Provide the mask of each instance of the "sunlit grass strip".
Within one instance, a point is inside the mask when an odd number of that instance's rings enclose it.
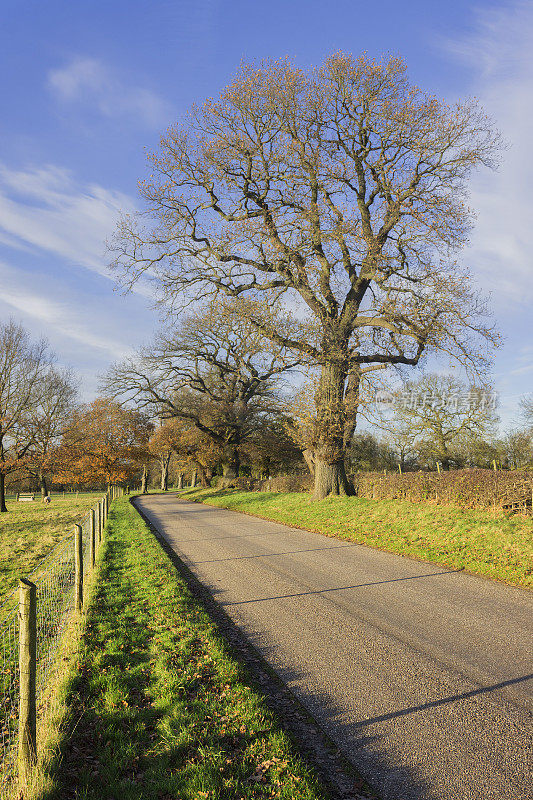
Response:
[[[101,573],[88,619],[77,668],[69,689],[67,717],[63,724],[64,735],[56,757],[49,766],[46,791],[40,796],[49,800],[75,796],[89,800],[117,798],[124,800],[167,800],[196,798],[323,798],[327,796],[260,698],[247,684],[239,665],[232,659],[208,617],[189,592],[170,561],[135,510],[123,498],[111,510]]]
[[[361,498],[332,497],[314,503],[307,493],[277,493],[203,489],[185,491],[183,497],[255,515],[268,519],[411,557],[437,563],[525,587],[533,587],[533,522],[530,517],[495,517],[489,511],[464,509],[450,506],[398,500],[373,500]]]

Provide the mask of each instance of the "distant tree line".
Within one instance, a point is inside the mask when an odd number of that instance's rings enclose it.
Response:
[[[26,331],[13,321],[0,325],[0,508],[6,511],[5,486],[31,486],[45,497],[51,485],[78,489],[97,488],[114,483],[139,486],[143,492],[152,486],[210,485],[217,475],[221,485],[234,486],[239,477],[249,476],[260,479],[289,474],[315,474],[316,437],[320,426],[311,377],[298,385],[294,373],[299,370],[309,375],[309,366],[293,359],[290,350],[266,340],[233,303],[210,304],[160,331],[151,344],[126,361],[113,365],[102,379],[103,396],[86,405],[80,404],[72,372],[59,368],[46,342],[32,343]],[[363,431],[352,434],[345,453],[344,469],[347,475],[369,471],[449,470],[467,468],[520,469],[533,467],[533,397],[523,398],[521,424],[502,438],[496,435],[497,416],[493,403],[487,403],[487,393],[452,376],[427,374],[403,384],[402,392],[392,393],[393,403],[389,414],[383,414],[370,393],[363,412],[374,422],[376,432]]]

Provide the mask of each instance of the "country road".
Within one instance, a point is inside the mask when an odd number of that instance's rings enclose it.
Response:
[[[182,501],[175,494],[138,497],[136,504],[319,723],[384,800],[529,800],[533,797],[532,698],[533,596],[528,592],[458,572],[221,509]]]

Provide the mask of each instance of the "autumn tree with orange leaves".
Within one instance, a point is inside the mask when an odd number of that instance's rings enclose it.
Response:
[[[182,484],[185,470],[192,469],[198,471],[205,477],[219,457],[220,453],[205,436],[200,434],[189,421],[174,417],[174,418],[162,420],[149,440],[149,452],[151,456],[158,464],[160,471],[160,488],[164,491],[168,490],[169,470],[171,459],[178,473],[178,488],[182,488]],[[207,478],[203,481],[207,484]]]
[[[154,427],[146,415],[126,408],[110,400],[99,398],[74,414],[70,425],[62,440],[60,460],[62,467],[57,476],[58,480],[80,486],[85,485],[103,484],[107,485],[132,481],[150,458],[148,443]]]
[[[244,68],[218,98],[192,109],[185,124],[176,124],[162,137],[159,149],[150,156],[150,177],[140,185],[146,207],[139,218],[123,218],[114,245],[114,265],[129,286],[145,274],[155,282],[165,303],[181,304],[213,293],[241,299],[254,326],[275,343],[314,363],[320,374],[316,395],[315,498],[352,491],[346,477],[344,459],[355,424],[360,382],[371,371],[419,364],[424,355],[441,353],[482,377],[487,361],[487,349],[497,338],[484,318],[485,306],[475,293],[468,271],[458,266],[453,255],[466,241],[473,217],[465,202],[468,177],[477,166],[491,166],[500,140],[475,100],[458,101],[451,106],[410,84],[403,61],[395,57],[379,61],[336,52],[320,68],[304,71],[285,60]],[[274,324],[265,309],[271,299],[284,304],[286,325]]]

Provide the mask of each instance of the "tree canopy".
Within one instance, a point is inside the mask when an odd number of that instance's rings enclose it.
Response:
[[[322,67],[305,72],[285,60],[244,68],[218,98],[193,109],[185,124],[171,127],[150,159],[151,176],[140,184],[146,207],[140,218],[123,218],[114,245],[114,263],[129,285],[145,274],[155,281],[165,302],[186,303],[210,293],[238,297],[255,327],[273,342],[311,361],[322,370],[316,397],[318,426],[315,453],[315,497],[350,490],[343,468],[349,430],[352,435],[362,374],[395,365],[417,365],[424,354],[440,352],[461,362],[473,372],[482,373],[486,362],[485,345],[497,342],[466,269],[459,268],[453,253],[465,243],[473,216],[466,204],[467,179],[476,166],[491,166],[500,140],[474,99],[449,105],[409,83],[404,62],[399,57],[380,61],[338,53],[326,59]],[[272,319],[267,303],[274,300],[285,305],[283,324]]]
[[[61,447],[59,478],[66,482],[80,485],[121,483],[133,480],[137,475],[141,466],[149,460],[148,442],[153,430],[153,425],[145,414],[123,407],[119,404],[104,398],[97,398],[85,408],[81,408],[74,413],[69,427],[64,436]]]

